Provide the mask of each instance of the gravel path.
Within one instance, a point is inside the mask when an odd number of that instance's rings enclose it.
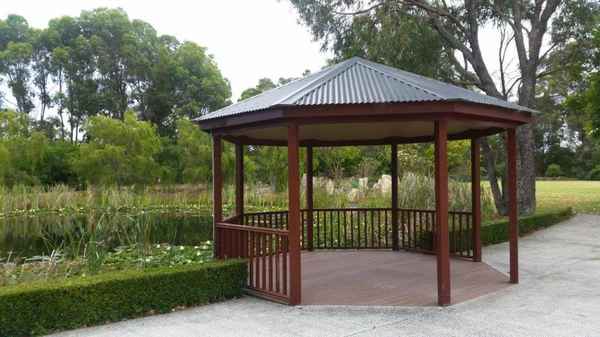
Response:
[[[53,335],[63,337],[74,336],[115,337],[142,336],[146,337],[187,336],[412,336],[545,336],[600,336],[600,216],[578,215],[570,220],[520,239],[520,259],[521,283],[487,296],[446,308],[431,307],[411,308],[369,307],[288,307],[248,297],[168,314],[132,320]],[[484,261],[501,271],[508,270],[508,248],[505,243],[484,248]]]

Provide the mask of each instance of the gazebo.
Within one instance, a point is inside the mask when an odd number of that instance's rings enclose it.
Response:
[[[422,285],[428,282],[424,275],[437,274],[437,304],[451,305],[451,264],[462,287],[457,292],[464,295],[493,284],[508,284],[499,273],[481,262],[480,161],[479,138],[506,131],[508,208],[509,212],[509,283],[518,283],[518,229],[516,163],[516,127],[531,122],[534,110],[425,77],[355,57],[293,82],[205,115],[196,120],[202,129],[213,134],[214,249],[216,258],[245,258],[248,262],[247,293],[292,305],[305,304],[303,294],[319,288],[313,298],[333,298],[332,304],[348,304],[344,298],[380,297],[384,304],[409,304],[425,290]],[[325,146],[359,146],[364,145],[389,145],[391,149],[391,204],[389,208],[357,208],[337,209],[313,207],[313,148]],[[286,146],[288,155],[288,211],[249,213],[244,211],[244,169],[243,154],[245,146]],[[402,209],[398,207],[397,145],[401,144],[433,142],[435,146],[435,209]],[[472,210],[449,210],[447,141],[462,139],[471,140]],[[222,140],[235,144],[235,215],[224,220],[222,209]],[[302,208],[299,157],[300,147],[306,147],[306,205]],[[385,302],[401,289],[404,294],[395,302]],[[408,272],[418,269],[404,281],[401,272]],[[338,272],[340,278],[323,282],[325,276],[334,278]]]

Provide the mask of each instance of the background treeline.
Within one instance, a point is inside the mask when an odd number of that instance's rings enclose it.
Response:
[[[228,81],[224,79],[213,59],[204,48],[192,42],[180,42],[175,37],[158,34],[150,24],[139,20],[130,20],[124,10],[103,8],[90,11],[83,11],[79,17],[63,17],[51,20],[45,29],[32,29],[23,17],[11,14],[4,20],[0,20],[0,73],[14,101],[3,92],[4,99],[0,100],[3,104],[25,114],[37,113],[38,128],[45,130],[49,137],[77,141],[82,139],[81,129],[85,121],[92,116],[101,115],[123,120],[127,109],[134,109],[141,119],[152,122],[162,136],[172,134],[177,118],[184,116],[193,117],[228,104],[231,93]]]
[[[209,183],[211,179],[211,138],[186,117],[175,121],[174,133],[172,137],[161,136],[157,127],[150,122],[137,119],[134,111],[126,111],[122,120],[102,115],[90,117],[82,128],[86,141],[79,143],[59,138],[53,139],[37,128],[38,123],[25,114],[13,111],[2,111],[0,115],[0,184],[9,186],[20,185],[47,185],[64,184],[82,188],[88,185],[138,185],[196,183]],[[320,148],[315,151],[315,170],[317,175],[337,179],[352,176],[377,178],[380,174],[389,174],[389,146],[370,146],[366,147],[344,147]],[[247,182],[267,184],[276,190],[285,188],[287,177],[287,153],[284,148],[266,147],[249,147],[245,153],[245,169]],[[402,147],[399,156],[402,171],[431,173],[433,162],[433,150],[431,145],[412,145]],[[468,142],[453,142],[450,146],[450,166],[453,173],[459,176],[467,176]],[[234,155],[232,144],[226,143],[224,154],[224,168],[227,179],[233,179]]]
[[[0,185],[42,185],[65,184],[80,187],[87,185],[133,185],[203,183],[210,181],[211,151],[210,138],[195,126],[189,119],[230,104],[231,92],[229,84],[206,49],[191,42],[181,42],[171,36],[158,34],[151,25],[139,20],[130,20],[124,10],[102,8],[83,12],[77,17],[63,17],[51,20],[45,29],[33,29],[22,16],[10,15],[0,22]],[[547,70],[537,85],[536,108],[542,112],[534,126],[537,176],[555,176],[600,180],[600,30],[597,23],[598,7],[590,7],[582,19],[588,40],[571,40],[552,50],[544,66]],[[365,17],[344,30],[345,42],[333,46],[335,61],[356,55],[459,84],[459,80],[444,66],[448,60],[437,37],[430,30],[407,19],[399,26],[390,25],[375,34],[372,30],[378,19]],[[389,173],[389,148],[374,147],[321,148],[316,151],[316,175],[334,178],[357,176],[375,177]],[[286,153],[282,148],[250,147],[246,153],[247,180],[271,185],[275,189],[284,188],[286,179]],[[400,147],[401,170],[429,174],[432,167],[432,145],[423,144]],[[456,177],[468,177],[468,142],[452,142],[450,146],[450,172]],[[265,78],[243,92],[241,100],[294,80],[282,77],[276,82]],[[226,146],[225,157],[226,177],[233,177],[233,150]],[[490,137],[489,144],[497,153],[504,153],[501,137]],[[502,155],[495,158],[498,176],[504,171]],[[390,54],[390,50],[406,50],[407,46],[414,53]],[[562,64],[565,54],[571,55],[568,64]]]

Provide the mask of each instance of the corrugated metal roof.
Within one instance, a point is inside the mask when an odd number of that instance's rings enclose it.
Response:
[[[303,78],[207,114],[196,120],[201,121],[283,106],[294,106],[341,104],[397,103],[446,101],[463,101],[496,106],[519,111],[535,112],[534,110],[512,103],[446,83],[384,65],[372,62],[358,57],[354,57]]]

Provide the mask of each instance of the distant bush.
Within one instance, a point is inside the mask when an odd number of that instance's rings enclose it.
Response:
[[[546,177],[558,177],[563,175],[563,172],[559,164],[549,164],[547,168],[545,174]]]
[[[141,316],[151,313],[164,313],[181,306],[188,306],[208,303],[239,296],[246,278],[246,263],[239,260],[231,260],[204,264],[169,268],[155,269],[151,271],[127,271],[107,273],[91,277],[82,277],[51,282],[39,282],[0,288],[0,336],[23,336],[40,335],[56,331],[71,329]]]
[[[589,176],[589,180],[600,180],[600,165],[599,165],[595,167],[595,168],[590,171]]]

